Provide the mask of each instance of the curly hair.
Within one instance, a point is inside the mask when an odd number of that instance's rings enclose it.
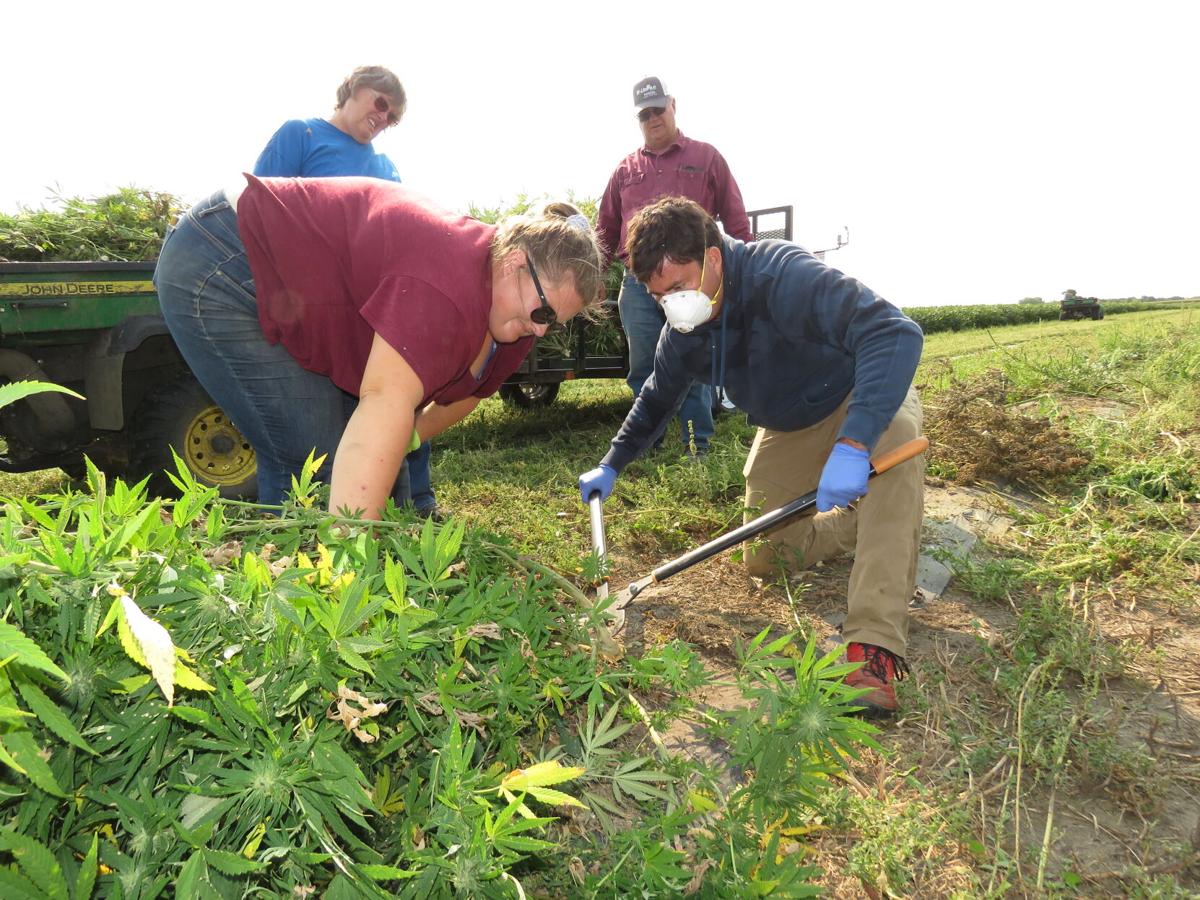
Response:
[[[720,233],[714,220],[703,208],[693,201],[682,197],[669,197],[657,201],[639,210],[630,221],[627,232],[626,248],[630,268],[639,281],[647,283],[667,259],[675,263],[700,262],[707,247],[720,246]]]

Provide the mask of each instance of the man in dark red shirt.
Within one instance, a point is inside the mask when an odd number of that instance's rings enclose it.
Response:
[[[601,200],[598,218],[598,235],[608,263],[616,254],[626,263],[625,243],[627,224],[641,208],[662,197],[681,196],[695,201],[720,222],[726,234],[744,241],[753,239],[741,194],[724,158],[712,145],[686,138],[675,123],[676,102],[658,77],[646,77],[634,86],[634,101],[645,144],[624,159],[612,175]],[[618,301],[622,324],[629,343],[630,369],[626,380],[636,398],[653,369],[654,352],[666,318],[644,286],[627,270]],[[708,385],[693,382],[681,405],[679,413],[684,449],[704,454],[713,433],[712,390]]]

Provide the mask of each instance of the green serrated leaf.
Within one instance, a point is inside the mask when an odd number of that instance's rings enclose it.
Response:
[[[199,895],[202,882],[204,881],[206,873],[205,861],[201,851],[194,851],[182,867],[176,881],[175,894],[176,898],[192,898]]]
[[[356,867],[359,872],[376,881],[398,880],[414,878],[421,874],[420,871],[411,871],[388,865],[372,864],[361,864]]]
[[[175,685],[185,689],[211,692],[216,689],[204,680],[192,670],[188,668],[180,661],[176,660],[173,679]]]
[[[24,380],[5,384],[0,387],[0,408],[37,393],[46,392],[63,393],[81,400],[86,398],[72,390],[53,383],[31,380]]]
[[[37,685],[20,678],[16,683],[18,689],[29,708],[48,729],[61,739],[93,755],[97,755],[96,751],[85,740],[65,713]]]
[[[64,799],[68,796],[59,785],[53,773],[41,755],[41,751],[28,731],[16,731],[4,735],[2,740],[13,761],[32,783],[45,792]]]
[[[570,795],[554,789],[539,787],[530,787],[527,790],[530,795],[541,802],[550,805],[567,805],[580,807],[584,807],[583,803]]]
[[[46,895],[35,887],[32,882],[16,871],[5,867],[0,867],[0,896],[7,900],[46,900]]]
[[[35,642],[27,637],[21,630],[10,623],[0,621],[0,660],[12,657],[14,662],[49,673],[65,682],[69,680],[65,672],[54,663]]]
[[[227,741],[236,742],[236,737],[217,719],[205,711],[189,706],[176,705],[170,709],[171,713],[184,721],[204,728],[217,737]]]
[[[23,775],[27,775],[26,771],[8,751],[4,746],[2,738],[0,738],[0,762],[8,766]]]
[[[227,875],[236,876],[260,871],[266,868],[266,863],[255,861],[238,854],[220,850],[206,849],[203,851],[205,862],[210,866]]]
[[[95,885],[98,869],[98,835],[93,833],[90,848],[82,863],[76,880],[74,896],[76,900],[90,900]]]
[[[8,829],[0,829],[0,849],[9,851],[29,880],[50,900],[68,900],[68,889],[58,860],[47,847],[35,839]]]
[[[23,724],[28,718],[36,718],[35,714],[12,706],[0,706],[0,722],[4,722],[10,724]]]
[[[496,846],[520,853],[533,853],[553,848],[555,843],[541,839],[519,836],[502,836],[495,839]]]
[[[374,678],[374,672],[370,665],[363,657],[343,643],[339,643],[337,650],[339,657],[350,666]]]

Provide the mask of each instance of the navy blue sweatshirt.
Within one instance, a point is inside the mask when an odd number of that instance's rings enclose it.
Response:
[[[828,266],[797,244],[773,239],[748,243],[723,235],[723,291],[720,314],[687,335],[666,326],[657,346],[653,370],[602,462],[619,472],[646,449],[674,415],[691,380],[723,385],[730,400],[746,413],[751,424],[777,431],[793,431],[812,426],[830,415],[853,389],[854,395],[838,437],[851,438],[872,449],[900,406],[912,382],[921,354],[924,336],[916,323],[857,281]]]

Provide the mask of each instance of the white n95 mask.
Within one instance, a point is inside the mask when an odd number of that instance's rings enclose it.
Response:
[[[670,326],[681,333],[688,333],[709,320],[712,315],[712,308],[715,303],[715,298],[710,298],[700,289],[679,291],[664,295],[661,301],[661,307]],[[703,286],[705,263],[702,257],[702,267],[700,283]],[[716,294],[720,296],[720,288]]]
[[[662,299],[662,309],[670,326],[681,333],[689,333],[696,327],[705,323],[711,316],[713,302],[704,292],[697,290],[685,290],[666,295]]]

